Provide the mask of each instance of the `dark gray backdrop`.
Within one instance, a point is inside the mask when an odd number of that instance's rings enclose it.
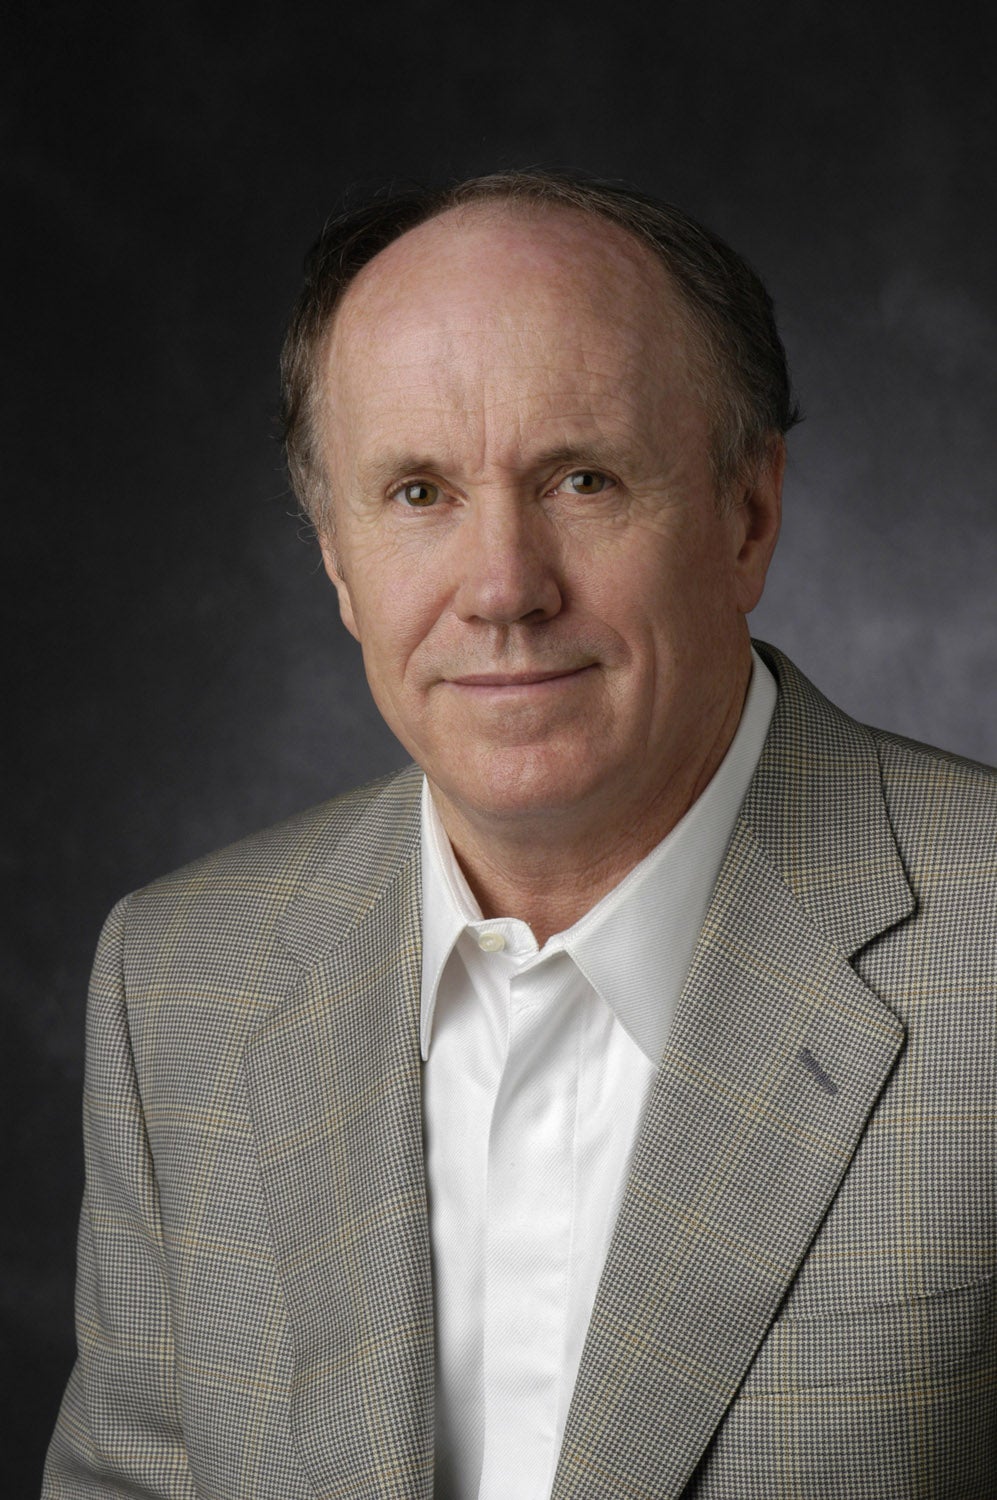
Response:
[[[16,743],[8,828],[9,926],[4,942],[3,1146],[10,1179],[2,1265],[3,1493],[31,1495],[71,1356],[71,1282],[82,1167],[78,1125],[85,980],[99,924],[115,898],[167,868],[399,762],[401,754],[378,723],[313,549],[294,518],[273,433],[276,352],[304,250],[345,187],[543,162],[629,178],[697,212],[756,262],[772,288],[808,418],[792,440],[784,539],[756,632],[784,646],[835,700],[859,716],[985,759],[997,757],[995,678],[997,220],[993,25],[981,5],[615,4],[604,14],[564,0],[469,7],[431,0],[339,7],[78,1],[14,12],[1,108],[7,127],[5,350],[12,378],[3,402],[6,529],[17,545],[3,600],[14,679],[5,696]]]

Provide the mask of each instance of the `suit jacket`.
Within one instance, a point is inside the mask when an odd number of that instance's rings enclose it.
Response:
[[[834,708],[779,654],[765,650],[780,683],[776,715],[723,866],[651,1095],[589,1329],[553,1490],[557,1500],[956,1497],[997,1494],[997,997],[995,993],[997,801],[991,772],[855,723]],[[213,855],[125,900],[110,917],[98,954],[90,1005],[86,1094],[87,1178],[79,1257],[79,1354],[48,1458],[46,1497],[153,1496],[283,1500],[431,1496],[433,1480],[433,1309],[422,1138],[418,1033],[420,959],[419,778],[414,769]]]

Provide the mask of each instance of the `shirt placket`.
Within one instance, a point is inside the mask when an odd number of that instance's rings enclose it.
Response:
[[[508,1045],[493,1111],[488,1144],[485,1262],[484,1373],[486,1420],[480,1500],[502,1500],[548,1493],[536,1485],[554,1470],[564,1359],[575,1192],[579,1059],[582,1031],[579,1007],[570,1003],[579,978],[572,962],[563,952],[508,979]]]

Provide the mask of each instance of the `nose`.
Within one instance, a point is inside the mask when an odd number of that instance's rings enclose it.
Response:
[[[504,625],[539,622],[557,615],[563,603],[559,574],[557,540],[544,516],[517,496],[490,496],[471,506],[455,537],[458,585],[454,597],[454,609],[461,620]]]

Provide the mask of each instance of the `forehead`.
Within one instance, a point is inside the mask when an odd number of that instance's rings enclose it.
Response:
[[[597,333],[634,354],[688,353],[689,317],[664,267],[651,248],[605,217],[568,208],[498,203],[467,206],[444,213],[395,240],[359,272],[340,301],[327,344],[331,367],[388,349],[393,357],[399,343],[434,337],[468,338],[500,345],[510,334],[521,339],[559,327],[567,341]]]

